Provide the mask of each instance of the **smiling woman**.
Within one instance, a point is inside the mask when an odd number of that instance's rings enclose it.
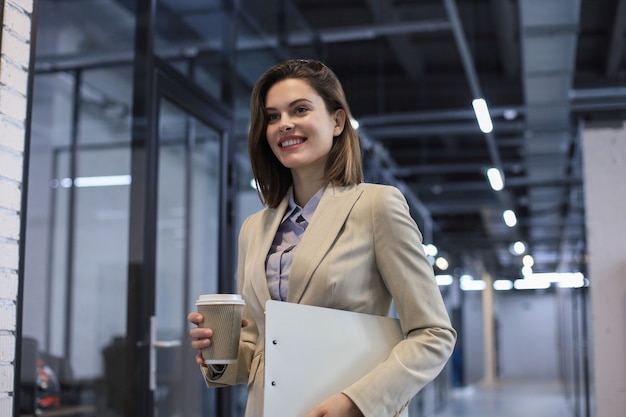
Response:
[[[293,182],[297,183],[295,199],[297,204],[304,205],[325,183],[324,174],[328,157],[334,138],[343,132],[346,120],[346,113],[342,108],[331,113],[327,110],[323,100],[308,83],[300,79],[286,79],[273,85],[268,91],[266,100],[267,122],[266,136],[269,146],[280,163],[291,170]]]
[[[294,101],[304,100],[307,108],[305,115],[311,111],[332,115],[337,113],[337,117],[345,117],[345,121],[338,120],[344,127],[335,135],[327,160],[328,165],[325,169],[325,179],[341,186],[363,182],[361,152],[358,135],[351,123],[344,123],[352,116],[340,82],[332,71],[319,61],[309,60],[293,60],[276,66],[261,76],[253,89],[250,102],[251,121],[248,145],[249,155],[253,156],[251,160],[252,169],[261,198],[270,207],[276,207],[292,184],[291,173],[276,157],[268,141],[270,118],[281,117],[269,111],[268,106],[279,105],[280,101],[274,104],[268,101],[269,90],[279,84],[295,82],[304,83],[299,86],[301,96],[293,95],[290,100],[283,99],[282,105],[292,104],[296,105],[295,112],[302,112]],[[312,93],[307,102],[307,95]],[[346,116],[341,116],[342,111]],[[313,107],[312,111],[307,109]]]
[[[249,152],[260,196],[267,207],[246,219],[240,231],[237,275],[238,290],[246,301],[238,362],[218,368],[205,365],[200,352],[196,359],[209,387],[221,387],[234,384],[248,384],[247,416],[258,416],[264,401],[266,302],[272,300],[345,310],[387,317],[393,300],[404,336],[382,362],[369,364],[372,370],[315,406],[305,417],[398,416],[417,393],[440,373],[451,354],[456,338],[430,264],[424,251],[421,234],[409,213],[408,205],[400,190],[391,186],[363,183],[362,164],[358,135],[350,123],[351,114],[339,80],[328,67],[318,61],[294,60],[276,65],[259,78],[252,92]],[[211,329],[195,327],[190,330],[192,348],[200,350],[210,345],[214,336]],[[199,325],[204,318],[194,311],[187,316],[192,324]]]

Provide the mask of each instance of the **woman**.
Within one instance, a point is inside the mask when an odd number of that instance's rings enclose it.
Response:
[[[395,346],[389,358],[359,380],[317,406],[306,417],[337,417],[344,416],[389,417],[397,415],[416,393],[439,374],[452,352],[456,334],[451,325],[431,267],[424,253],[419,230],[410,216],[406,200],[397,188],[363,183],[362,165],[358,135],[349,122],[351,115],[342,87],[334,73],[322,63],[311,60],[293,60],[276,65],[260,77],[252,91],[249,153],[260,196],[267,207],[246,219],[241,229],[238,250],[238,289],[246,302],[238,363],[222,369],[204,367],[201,354],[196,357],[209,387],[248,383],[247,417],[261,416],[263,407],[264,343],[264,310],[266,301],[272,299],[384,316],[388,314],[393,298],[405,339]],[[191,330],[192,348],[200,349],[210,344],[212,330],[197,327]],[[193,324],[201,323],[202,315],[190,312],[188,319]]]

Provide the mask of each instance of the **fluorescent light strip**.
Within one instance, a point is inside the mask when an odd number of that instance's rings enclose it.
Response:
[[[486,101],[481,98],[472,100],[472,104],[479,126],[480,130],[484,133],[489,133],[493,131],[493,126]]]
[[[522,279],[516,279],[513,286],[517,289],[546,289],[550,287],[553,282],[560,288],[580,288],[588,285],[588,282],[582,273],[578,272],[576,273],[544,273],[532,274]]]
[[[74,181],[74,185],[77,187],[93,187],[112,186],[131,185],[131,175],[117,175],[115,176],[104,176],[82,177],[77,177]],[[62,187],[66,188],[70,188],[72,186],[72,182],[71,178],[62,178],[59,183]]]
[[[523,241],[518,241],[513,243],[512,248],[513,252],[517,255],[521,255],[525,253],[526,251],[526,246]]]
[[[485,289],[486,287],[486,282],[483,280],[461,280],[460,282],[460,286],[461,290],[466,291],[481,291]]]
[[[436,275],[435,277],[438,285],[441,286],[448,286],[452,284],[453,282],[453,277],[450,275]]]
[[[491,186],[493,190],[498,191],[502,190],[504,187],[504,182],[501,174],[498,168],[489,168],[487,171],[487,175],[490,185]]]
[[[584,278],[583,273],[547,273],[543,274],[535,274],[530,277],[519,279],[513,281],[505,279],[495,280],[493,283],[494,290],[501,291],[508,291],[514,288],[517,290],[542,289],[548,289],[554,281],[559,288],[579,288],[589,285],[588,280]],[[486,287],[486,282],[483,280],[477,280],[468,275],[463,275],[460,280],[460,288],[464,291],[483,291]],[[453,277],[450,275],[435,275],[438,286],[448,286],[453,284]]]
[[[426,244],[428,245],[423,245],[424,250],[427,256],[436,256],[438,253],[438,248],[433,244]]]
[[[513,284],[515,289],[521,290],[530,289],[546,289],[550,287],[550,283],[551,282],[539,279],[524,278],[515,280]]]
[[[515,212],[512,210],[505,210],[503,213],[503,218],[505,222],[505,224],[509,227],[513,227],[517,224],[517,220]]]
[[[513,289],[513,282],[509,280],[496,280],[493,282],[493,286],[494,290],[501,291],[505,291]]]

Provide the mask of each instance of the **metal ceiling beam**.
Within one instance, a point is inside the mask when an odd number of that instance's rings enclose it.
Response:
[[[440,121],[465,120],[472,120],[476,118],[472,109],[453,109],[426,111],[366,115],[358,118],[360,125],[367,127],[379,125]],[[568,94],[569,101],[572,109],[579,112],[594,111],[603,108],[607,110],[619,110],[626,107],[626,87],[616,87],[607,88],[595,88],[571,89]],[[493,118],[504,118],[505,114],[512,112],[521,118],[528,112],[528,108],[522,104],[514,104],[507,106],[501,106],[490,108],[490,113]],[[562,107],[563,102],[551,104],[545,103],[536,104],[532,109],[547,110]]]
[[[450,24],[447,20],[411,21],[400,23],[333,28],[315,32],[311,30],[291,33],[287,35],[287,46],[298,46],[309,45],[318,40],[328,43],[365,40],[383,36],[399,35],[422,32],[443,31],[450,31]],[[131,49],[127,51],[119,51],[90,54],[83,53],[36,57],[38,62],[36,72],[45,72],[130,63],[133,59],[133,53]],[[187,42],[183,45],[176,45],[159,49],[159,55],[165,59],[187,59],[207,53],[219,51],[222,47],[223,41],[219,38],[198,40]],[[283,48],[282,42],[279,36],[268,36],[256,35],[254,36],[241,36],[237,41],[237,48],[238,52]],[[242,14],[242,18],[248,25],[252,25],[251,17]],[[279,56],[284,59],[287,55],[282,51]]]
[[[422,76],[423,70],[423,60],[419,58],[417,48],[413,46],[407,33],[403,33],[392,36],[387,36],[387,40],[396,60],[399,62],[408,78],[414,81],[418,80]],[[386,21],[395,22],[394,27],[398,22],[402,22],[401,16],[393,6],[386,2],[381,2],[377,0],[366,0],[366,3],[375,19],[379,16],[384,16]]]
[[[348,42],[372,39],[383,36],[402,35],[406,34],[445,31],[450,30],[450,23],[444,20],[431,20],[429,21],[415,21],[397,22],[386,24],[378,24],[355,26],[336,28],[324,29],[317,31],[315,35],[323,42],[328,43]],[[288,38],[289,45],[299,46],[300,45],[310,45],[312,38],[311,32],[300,32],[298,33],[291,33]]]
[[[573,226],[577,219],[574,213],[574,207],[576,207],[577,191],[576,187],[570,187],[567,193],[567,199],[562,217],[564,223],[561,230],[561,242],[559,246],[559,261],[557,269],[558,272],[570,272],[567,261],[570,257],[569,251],[571,250],[570,243],[571,239],[568,235],[568,230]],[[579,127],[577,140],[573,140],[573,147],[569,169],[569,174],[573,176],[577,176],[581,178],[581,183],[583,174],[582,169],[582,149],[580,137],[583,127],[582,123],[579,123]],[[578,243],[583,243],[582,237]]]
[[[482,163],[467,163],[463,162],[463,163],[417,164],[409,166],[405,165],[394,170],[393,171],[394,175],[401,178],[410,176],[431,175],[469,173],[474,173],[483,171],[486,164]]]
[[[575,136],[575,131],[572,125],[571,89],[573,84],[577,40],[580,21],[580,0],[553,0],[549,2],[542,0],[525,0],[518,2],[520,21],[520,36],[522,59],[524,96],[526,109],[525,120],[527,124],[526,141],[523,155],[527,176],[534,178],[561,178],[568,175],[569,159],[567,155]],[[546,220],[561,224],[563,217],[562,207],[566,206],[570,193],[567,187],[533,187],[528,190],[527,201],[527,209],[531,216],[540,216]],[[534,248],[533,254],[536,258],[549,254],[557,258],[563,236],[562,232],[557,234],[550,233],[540,226],[531,225],[527,229],[527,241],[536,241],[553,235],[557,241],[555,247],[545,248]],[[532,165],[533,162],[545,155],[550,155],[551,164]]]
[[[377,140],[385,141],[385,140],[413,138],[417,140],[421,136],[448,134],[463,135],[483,135],[478,129],[475,122],[469,122],[467,123],[444,123],[424,124],[402,125],[393,125],[382,127],[363,127],[369,134]],[[526,127],[525,123],[521,121],[513,122],[494,122],[494,127],[498,129],[500,133],[518,133],[523,132]],[[501,169],[503,164],[498,156],[498,168]],[[492,158],[492,163],[495,167],[495,163]],[[496,145],[494,140],[494,146]]]
[[[455,120],[468,120],[476,118],[471,110],[458,110],[428,112],[419,112],[366,116],[358,119],[361,126],[376,140],[382,140],[413,138],[417,140],[420,136],[453,134],[481,135],[474,122],[466,123],[449,123]],[[599,96],[591,100],[582,100],[587,95],[592,96],[596,93],[591,91],[577,90],[571,93],[572,98],[571,111],[582,113],[589,112],[623,110],[626,106],[626,98],[620,88],[616,88],[610,96]],[[500,120],[494,120],[494,129],[502,133],[513,133],[526,131],[527,126],[526,122],[519,118],[512,121]],[[502,114],[507,110],[514,110],[523,115],[526,107],[517,107],[497,108],[492,114]],[[540,127],[542,132],[563,132],[563,127],[548,125],[543,126],[535,125],[535,128]],[[555,108],[563,106],[538,106],[533,107],[537,110]],[[507,139],[497,139],[496,144],[500,147]],[[598,90],[598,95],[603,92]],[[613,101],[605,101],[613,98]],[[443,123],[431,123],[439,121]]]
[[[523,178],[513,177],[507,186],[512,188],[533,187],[531,188],[564,187],[577,187],[583,185],[582,178],[578,177],[574,178],[557,178],[553,179]],[[425,184],[416,182],[408,181],[414,187],[426,188],[430,189],[434,186],[438,186],[442,193],[450,192],[473,191],[486,191],[490,190],[489,186],[485,182],[477,181],[472,181],[454,182],[447,179],[440,184],[433,180],[430,184]],[[549,200],[555,202],[559,201],[558,196]],[[566,201],[564,198],[562,201]]]
[[[296,32],[289,32],[283,42],[286,46],[307,46],[319,41],[327,43],[353,42],[374,39],[384,36],[404,35],[414,33],[446,31],[450,30],[450,23],[445,20],[432,20],[428,21],[410,21],[386,24],[376,24],[334,28],[329,28],[316,31],[311,30]],[[239,51],[277,48],[282,44],[278,36],[242,36],[239,41]],[[207,47],[216,48],[216,43],[211,41],[202,43]]]
[[[501,62],[506,76],[511,78],[519,75],[520,70],[519,47],[517,40],[517,33],[518,25],[515,16],[515,10],[512,0],[491,0],[490,4],[497,36],[496,37]]]
[[[389,155],[386,149],[379,143],[370,140],[365,132],[360,132],[361,145],[364,152],[369,152],[373,156],[367,159],[368,164],[373,166],[384,182],[397,187],[404,195],[410,207],[414,210],[421,220],[420,225],[424,243],[433,243],[433,231],[438,228],[437,224],[433,221],[432,216],[430,211],[420,199],[402,179],[398,179],[392,172],[396,167],[395,161]]]
[[[626,22],[626,0],[619,0],[614,14],[615,18],[612,29],[608,53],[605,73],[607,77],[612,78],[617,76],[620,62],[625,46]]]
[[[484,98],[478,79],[472,56],[470,52],[459,15],[455,0],[443,0],[448,16],[452,25],[452,29],[456,43],[469,84],[473,99]],[[495,136],[492,132],[485,134],[486,143],[494,167],[500,171],[504,180],[504,173],[501,162],[499,153],[496,146],[495,140]]]
[[[483,163],[445,163],[443,164],[418,164],[411,166],[404,166],[391,170],[396,177],[403,178],[413,176],[463,174],[483,172],[487,164]],[[577,175],[573,176],[565,176],[559,177],[543,178],[520,176],[511,177],[507,184],[511,187],[538,187],[561,186],[582,186],[582,175]],[[450,186],[456,189],[460,189],[462,184],[473,184],[472,189],[480,185],[484,187],[484,183],[477,181],[475,183],[466,181],[461,182],[456,184],[447,180],[446,187]],[[518,163],[504,164],[507,169],[513,169],[519,167]]]
[[[465,215],[469,214],[476,215],[485,209],[486,199],[478,199],[476,200],[464,200],[461,204],[458,199],[453,201],[433,202],[429,202],[427,206],[433,216],[446,215]],[[491,198],[490,204],[494,204]]]

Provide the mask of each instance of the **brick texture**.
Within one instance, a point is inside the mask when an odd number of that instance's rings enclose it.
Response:
[[[12,397],[5,396],[0,393],[0,416],[11,416],[13,411],[12,405],[13,401]]]
[[[31,38],[31,15],[34,4],[32,0],[9,0],[0,3],[3,8],[1,27],[0,62],[0,416],[12,416],[14,407],[13,399],[15,367],[16,335],[19,268],[20,225],[23,220],[21,214],[22,185],[24,158],[28,87],[28,71],[30,63]]]

